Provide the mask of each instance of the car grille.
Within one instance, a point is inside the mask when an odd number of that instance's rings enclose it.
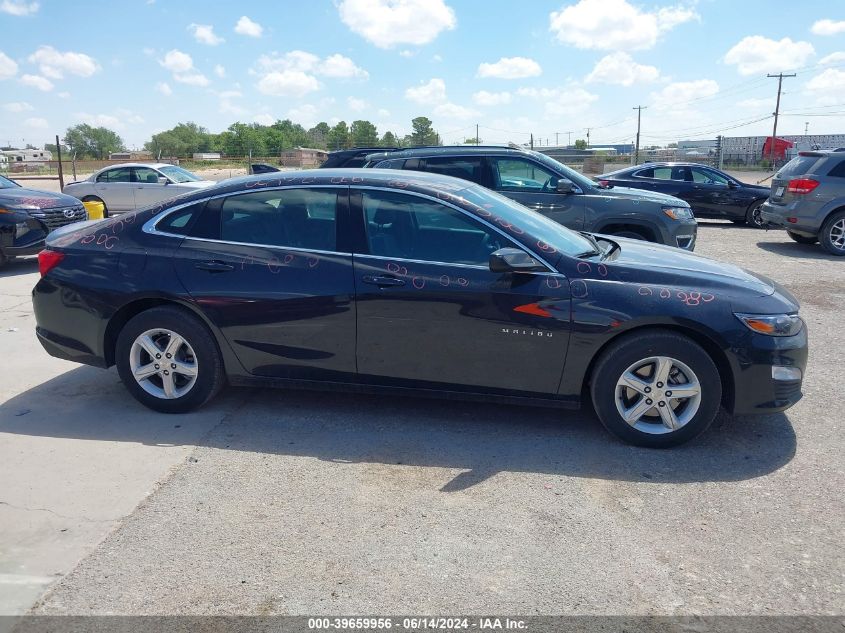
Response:
[[[66,207],[43,209],[31,213],[32,216],[47,226],[48,232],[71,223],[87,220],[87,212],[82,204]]]

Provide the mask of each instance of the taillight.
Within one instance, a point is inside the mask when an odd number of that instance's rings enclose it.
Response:
[[[61,262],[64,258],[66,254],[58,252],[44,249],[38,255],[39,270],[42,277],[44,276]]]
[[[812,192],[820,183],[814,179],[802,178],[790,180],[787,186],[787,192],[802,195]]]

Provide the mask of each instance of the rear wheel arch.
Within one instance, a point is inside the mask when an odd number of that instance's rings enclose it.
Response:
[[[733,411],[735,402],[735,375],[734,370],[722,348],[716,340],[708,335],[692,328],[672,324],[650,325],[644,324],[621,332],[606,341],[600,348],[595,351],[582,379],[581,402],[592,402],[592,398],[590,388],[597,362],[608,348],[626,338],[655,333],[670,333],[679,334],[687,337],[702,347],[717,367],[722,387],[722,406],[729,411]]]

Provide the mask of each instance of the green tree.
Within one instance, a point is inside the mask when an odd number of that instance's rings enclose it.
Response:
[[[327,145],[329,150],[345,149],[349,147],[350,141],[350,134],[349,129],[345,121],[341,121],[330,129],[327,138]]]
[[[207,152],[211,150],[213,143],[213,135],[209,133],[207,129],[192,122],[178,123],[174,128],[154,135],[143,147],[147,150],[152,152],[154,156],[189,156],[196,152]]]
[[[473,138],[468,138],[464,139],[464,144],[467,144],[480,145],[482,141],[479,138],[475,137],[471,137]]]
[[[390,131],[386,131],[382,137],[379,144],[383,147],[399,147],[400,142],[396,135]]]
[[[583,139],[578,139],[575,141],[574,148],[577,149],[582,150],[587,148],[587,144],[585,140]]]
[[[121,151],[125,151],[125,146],[120,136],[115,132],[104,127],[93,127],[84,123],[68,128],[63,140],[69,147],[71,152],[76,152],[77,156],[101,159],[107,158],[110,153]]]
[[[376,126],[370,122],[365,120],[357,120],[352,123],[350,130],[352,145],[356,147],[365,147],[378,145],[378,132]]]
[[[324,149],[327,148],[327,145],[330,128],[326,122],[321,122],[307,131],[309,139],[308,144],[312,147]]]
[[[412,133],[409,140],[412,145],[441,145],[440,138],[433,127],[432,121],[426,117],[417,117],[412,120]]]

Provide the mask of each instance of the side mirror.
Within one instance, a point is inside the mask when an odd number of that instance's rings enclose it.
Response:
[[[546,271],[545,266],[522,250],[515,248],[506,247],[499,249],[491,254],[489,260],[489,265],[490,271],[496,273],[519,272],[529,272]]]
[[[738,188],[739,185],[734,181],[728,181],[728,187],[732,189]]]
[[[567,194],[572,193],[573,187],[573,183],[567,180],[563,179],[559,179],[556,186],[556,190],[558,193]]]
[[[170,182],[168,178],[163,176],[159,176],[158,179],[158,184],[162,185],[166,185]]]

